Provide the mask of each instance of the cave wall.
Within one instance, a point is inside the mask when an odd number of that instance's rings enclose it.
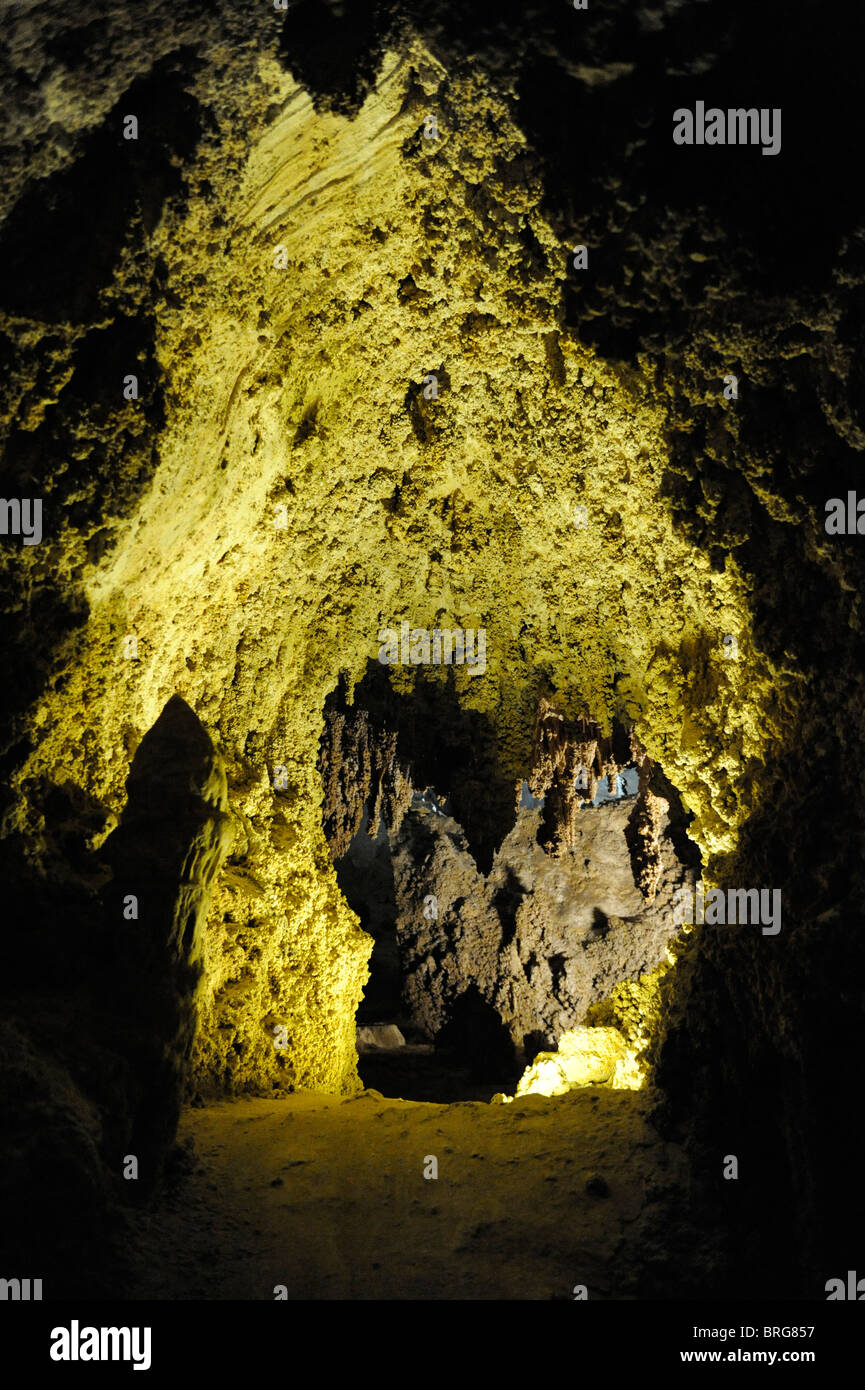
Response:
[[[372,6],[346,30],[331,7],[306,4],[292,11],[152,2],[135,12],[108,4],[20,6],[6,21],[2,195],[3,495],[44,497],[44,541],[28,548],[3,538],[4,600],[18,627],[7,653],[4,850],[13,931],[36,913],[38,938],[64,957],[47,905],[55,891],[85,893],[94,855],[119,818],[133,752],[174,693],[187,700],[223,755],[235,835],[202,938],[205,979],[193,1082],[201,1091],[289,1086],[354,1088],[354,1018],[370,946],[339,894],[321,827],[317,759],[324,701],[340,680],[359,682],[385,625],[486,627],[490,652],[484,677],[455,672],[460,704],[486,719],[511,780],[527,766],[538,695],[552,689],[569,717],[626,718],[682,797],[710,882],[782,887],[786,911],[780,939],[709,929],[667,987],[663,1069],[671,1123],[710,1164],[717,1149],[750,1151],[761,1179],[730,1212],[733,1241],[756,1286],[809,1288],[842,1266],[860,1152],[838,1058],[856,1054],[861,1019],[858,845],[862,834],[862,561],[852,541],[824,533],[822,502],[856,485],[862,460],[864,239],[857,191],[834,171],[835,112],[851,149],[861,128],[851,44],[829,12],[812,34],[808,6],[696,4],[533,11],[509,5],[453,23],[448,5]],[[731,86],[788,109],[787,157],[674,161],[668,111]],[[574,243],[590,243],[590,276],[570,266]],[[129,109],[142,119],[137,143],[118,134]],[[723,399],[723,375],[740,373],[740,400]],[[123,400],[124,373],[138,372],[140,400]],[[743,1119],[738,1098],[753,1085],[760,1100]],[[803,84],[796,53],[813,53],[811,81]],[[278,1023],[291,1034],[284,1056],[271,1043]],[[426,373],[439,375],[438,400],[423,398]],[[423,138],[428,111],[438,114],[439,139]],[[320,22],[315,44],[304,36],[302,13]],[[775,1235],[755,1247],[754,1215]]]

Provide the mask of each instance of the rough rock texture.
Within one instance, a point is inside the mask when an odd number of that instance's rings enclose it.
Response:
[[[458,712],[435,700],[399,701],[386,679],[371,671],[355,689],[353,709],[338,691],[327,712],[319,759],[324,787],[323,822],[344,894],[374,938],[370,978],[358,1016],[365,1022],[393,1016],[443,1047],[479,1081],[510,1074],[541,1047],[551,1046],[599,1000],[610,1005],[602,1027],[617,1026],[628,1061],[616,1084],[642,1085],[652,1061],[650,1042],[660,1015],[659,977],[675,961],[668,948],[677,934],[672,910],[675,888],[693,883],[697,850],[682,832],[687,819],[677,808],[674,849],[665,818],[670,803],[651,788],[666,783],[635,737],[616,723],[608,739],[593,720],[568,721],[549,698],[540,697],[527,777],[541,810],[527,818],[520,810],[525,782],[519,783],[517,825],[499,846],[501,810],[467,773]],[[626,806],[585,818],[603,773],[615,787],[620,758],[638,768],[638,794]],[[473,826],[472,842],[449,813],[450,801],[460,804]],[[413,785],[423,786],[431,774],[448,795],[412,796]],[[666,867],[665,891],[657,911],[644,912],[638,887],[649,906]],[[623,1016],[619,1016],[617,988],[626,980],[634,987]],[[558,875],[545,866],[536,846],[566,862]],[[496,856],[486,877],[477,861],[490,843]],[[450,749],[429,746],[441,732],[444,712]],[[523,928],[512,950],[518,913]]]
[[[614,1089],[620,1089],[615,1083],[627,1060],[626,1046],[619,1029],[600,1027],[578,1027],[565,1033],[559,1041],[555,1052],[541,1052],[523,1074],[517,1087],[515,1098],[529,1094],[560,1095],[590,1085],[612,1085]]]
[[[351,1100],[301,1093],[280,1101],[243,1098],[185,1112],[181,1134],[194,1139],[197,1161],[186,1183],[150,1213],[136,1212],[127,1243],[131,1265],[124,1283],[132,1298],[273,1300],[274,1284],[286,1284],[289,1299],[428,1299],[554,1300],[573,1303],[575,1283],[585,1283],[589,1299],[670,1298],[696,1283],[710,1295],[717,1282],[718,1237],[704,1225],[693,1228],[687,1162],[679,1146],[661,1140],[651,1125],[651,1094],[593,1088],[550,1100],[533,1094],[505,1106],[412,1104],[368,1091]],[[424,1180],[425,1155],[438,1156],[438,1180]],[[370,1216],[375,1212],[375,1259],[369,1260]]]
[[[563,844],[573,849],[577,836],[577,820],[580,807],[595,798],[599,778],[606,775],[613,787],[617,769],[610,740],[603,738],[600,726],[593,720],[568,721],[549,699],[541,697],[535,723],[528,787],[532,797],[544,801],[545,841],[553,853]]]
[[[680,864],[664,818],[661,828],[659,881],[650,902],[639,890],[626,837],[634,806],[632,798],[579,810],[571,834],[572,845],[551,859],[538,842],[543,835],[542,809],[521,810],[487,877],[480,874],[454,819],[408,812],[394,841],[393,864],[401,977],[407,1014],[432,1039],[448,1042],[469,1061],[477,1058],[479,1036],[487,1037],[488,1064],[508,1065],[507,1038],[518,1062],[556,1044],[564,1032],[583,1022],[590,1005],[607,998],[617,984],[649,974],[666,960],[668,944],[680,933],[673,906],[675,890],[694,881],[694,871]],[[436,896],[436,915],[431,919],[424,905],[429,893]]]
[[[119,825],[104,844],[101,856],[112,869],[112,880],[106,891],[106,921],[114,929],[115,985],[109,1006],[123,1019],[118,1048],[129,1058],[135,1086],[130,1147],[138,1159],[141,1186],[154,1184],[175,1134],[181,1106],[190,1079],[191,1057],[197,1022],[197,1000],[203,973],[201,937],[214,883],[231,838],[223,764],[202,725],[180,697],[174,696],[139,745],[127,781],[128,802]]]
[[[657,1040],[671,1130],[688,1139],[707,1212],[724,1208],[732,1293],[819,1295],[826,1277],[854,1265],[850,1232],[863,1222],[863,1142],[844,1059],[857,1058],[862,1037],[865,569],[859,537],[826,535],[823,503],[860,485],[865,433],[865,213],[856,172],[839,159],[865,144],[853,7],[698,3],[457,7],[443,0],[337,8],[151,0],[139,7],[51,0],[4,14],[0,268],[4,497],[43,497],[44,539],[32,548],[2,537],[3,599],[15,627],[4,653],[3,730],[6,981],[31,1034],[48,1015],[51,1045],[72,1071],[85,1064],[121,1129],[124,1088],[92,1039],[68,1026],[87,974],[105,992],[93,857],[119,816],[134,750],[174,692],[186,699],[224,756],[237,834],[204,931],[196,1072],[203,1090],[356,1087],[354,1026],[370,945],[339,893],[323,832],[317,759],[326,697],[361,682],[383,624],[487,628],[488,671],[442,683],[484,736],[467,768],[477,804],[486,786],[504,834],[541,695],[552,691],[565,716],[629,724],[690,811],[708,883],[783,890],[783,932],[706,927],[665,980]],[[697,99],[725,105],[731,90],[785,110],[783,153],[673,146],[670,112]],[[754,1181],[717,1188],[718,1155],[748,1153]],[[139,115],[139,141],[121,139],[128,112]],[[572,247],[589,246],[588,274],[573,268]],[[271,1045],[278,1023],[291,1035],[285,1055]],[[723,397],[726,373],[739,375],[738,400]],[[439,140],[423,137],[428,112],[438,115]],[[122,394],[127,373],[139,376],[139,399]],[[421,392],[427,373],[440,379],[435,402]],[[140,660],[124,656],[125,636],[137,636]],[[416,672],[396,671],[408,700]]]
[[[383,818],[388,830],[398,831],[402,816],[411,799],[413,786],[397,758],[397,733],[372,729],[367,711],[357,710],[347,714],[331,709],[327,714],[319,761],[323,787],[323,825],[334,859],[343,858],[366,813],[368,834],[375,839]]]
[[[142,204],[155,190],[146,104],[138,142],[120,142],[118,119],[138,94],[109,82],[85,114],[131,177],[115,215],[125,234],[115,260],[92,264],[90,301],[14,302],[5,323],[17,357],[6,468],[19,492],[36,476],[46,496],[42,545],[6,550],[23,626],[45,610],[38,649],[22,636],[14,694],[30,701],[8,739],[12,768],[6,851],[38,878],[96,847],[118,813],[132,752],[171,694],[179,692],[208,728],[224,756],[238,836],[216,891],[202,948],[207,982],[195,1068],[201,1088],[354,1087],[354,1018],[370,946],[340,896],[322,837],[317,756],[325,698],[344,674],[351,689],[377,654],[379,628],[406,615],[421,626],[487,628],[487,673],[451,669],[453,697],[485,734],[468,772],[475,803],[493,786],[513,818],[513,788],[527,763],[539,693],[552,687],[569,718],[586,708],[630,718],[694,811],[698,843],[730,847],[750,803],[744,767],[759,758],[778,721],[751,713],[787,680],[748,641],[747,587],[734,564],[722,572],[677,533],[664,495],[666,407],[646,376],[600,360],[559,322],[568,260],[541,206],[543,191],[509,94],[461,59],[445,66],[411,34],[382,59],[375,88],[353,118],[319,110],[278,58],[279,19],[256,51],[214,43],[212,18],[195,51],[172,56],[183,146],[162,202]],[[62,831],[51,802],[58,770],[89,810]],[[144,304],[152,318],[150,361],[116,333]],[[88,172],[85,132],[73,128],[55,181]],[[147,455],[123,488],[112,466],[135,430]],[[24,209],[6,263],[31,284]],[[439,371],[442,386],[423,423],[412,406],[427,371]],[[701,653],[705,690],[679,676],[678,644]],[[736,629],[748,663],[725,661],[719,638]],[[121,363],[139,371],[140,400],[123,400]],[[432,102],[441,117],[438,143],[423,140],[424,116]],[[717,743],[718,724],[741,729],[736,748]],[[588,507],[588,530],[573,527],[575,504]],[[271,1045],[277,1025],[290,1033],[285,1054]],[[29,196],[40,209],[52,190],[32,183]],[[79,207],[74,183],[62,206],[67,218]],[[126,636],[138,638],[139,661],[125,657]],[[670,677],[658,678],[659,653],[669,652]],[[395,667],[407,699],[414,673]],[[182,116],[188,96],[202,135]],[[681,743],[680,691],[690,732]]]
[[[385,821],[381,821],[377,836],[373,839],[368,832],[368,822],[365,815],[347,854],[336,866],[340,886],[346,900],[358,915],[361,925],[374,939],[369,963],[370,975],[357,1011],[357,1023],[375,1022],[394,1016],[399,995],[399,965],[396,947],[395,924],[396,913],[391,848]]]
[[[652,790],[653,762],[632,736],[631,751],[638,770],[638,786],[637,797],[625,832],[635,870],[635,878],[642,892],[651,902],[654,898],[663,869],[661,841],[665,813],[669,810],[668,802]]]

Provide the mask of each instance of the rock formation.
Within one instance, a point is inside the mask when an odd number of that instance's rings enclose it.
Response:
[[[173,1141],[183,1099],[190,1080],[191,1056],[197,1021],[197,1000],[202,972],[202,938],[213,885],[231,838],[223,764],[199,720],[180,697],[174,696],[138,747],[127,781],[128,802],[117,829],[106,840],[101,855],[114,874],[106,894],[106,914],[116,971],[107,1010],[119,1017],[116,1045],[129,1062],[133,1088],[129,1149],[138,1158],[141,1187],[150,1187],[158,1180],[165,1155]]]
[[[676,889],[693,881],[693,871],[680,864],[669,836],[666,816],[660,826],[657,891],[648,900],[638,888],[626,834],[635,804],[627,799],[584,809],[575,816],[570,845],[551,859],[537,841],[543,829],[541,809],[523,810],[499,850],[489,876],[481,875],[454,820],[408,813],[393,847],[398,941],[406,1011],[431,1039],[454,1043],[453,1016],[471,1012],[496,1024],[510,1044],[510,1058],[521,1063],[543,1048],[554,1047],[564,1032],[583,1022],[590,1006],[610,995],[617,984],[649,974],[665,960],[668,945],[680,932],[673,905]],[[471,1060],[471,1029],[467,1027],[458,1049]],[[425,913],[425,898],[435,894],[436,916]]]
[[[595,799],[599,776],[616,776],[617,767],[611,756],[609,740],[602,739],[600,726],[589,718],[571,721],[546,698],[541,698],[535,724],[529,780],[529,791],[534,798],[546,800],[544,816],[547,843],[554,852],[563,844],[572,849],[575,841],[577,816],[581,804]]]
[[[383,817],[388,830],[397,831],[412,794],[411,784],[397,757],[397,736],[395,732],[375,731],[371,726],[368,712],[359,710],[348,713],[330,709],[326,718],[319,763],[324,791],[323,810],[324,830],[334,858],[343,858],[359,827],[368,806],[367,828],[370,836],[375,839]]]

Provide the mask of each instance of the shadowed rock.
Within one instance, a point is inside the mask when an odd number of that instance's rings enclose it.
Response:
[[[156,1180],[176,1130],[185,1073],[196,1026],[196,991],[201,972],[198,933],[205,916],[213,883],[228,842],[227,789],[223,764],[201,722],[185,702],[175,694],[138,747],[127,782],[128,803],[119,826],[106,842],[103,853],[113,869],[113,881],[106,895],[108,918],[115,929],[115,1003],[122,1015],[123,1036],[118,1045],[130,1056],[137,1091],[129,1149],[138,1156],[144,1187]]]

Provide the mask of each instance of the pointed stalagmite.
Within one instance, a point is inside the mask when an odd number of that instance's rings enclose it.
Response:
[[[119,826],[105,843],[104,854],[114,873],[106,895],[108,922],[114,933],[115,985],[110,1007],[120,1013],[118,1044],[130,1060],[135,1090],[130,1147],[139,1157],[144,1186],[156,1179],[175,1132],[181,1104],[185,1074],[196,1025],[196,993],[200,974],[198,933],[205,918],[212,886],[226,851],[229,835],[226,777],[221,760],[201,722],[181,697],[174,695],[138,747],[127,782],[128,801]],[[125,920],[122,904],[133,894],[137,900],[138,919]]]

